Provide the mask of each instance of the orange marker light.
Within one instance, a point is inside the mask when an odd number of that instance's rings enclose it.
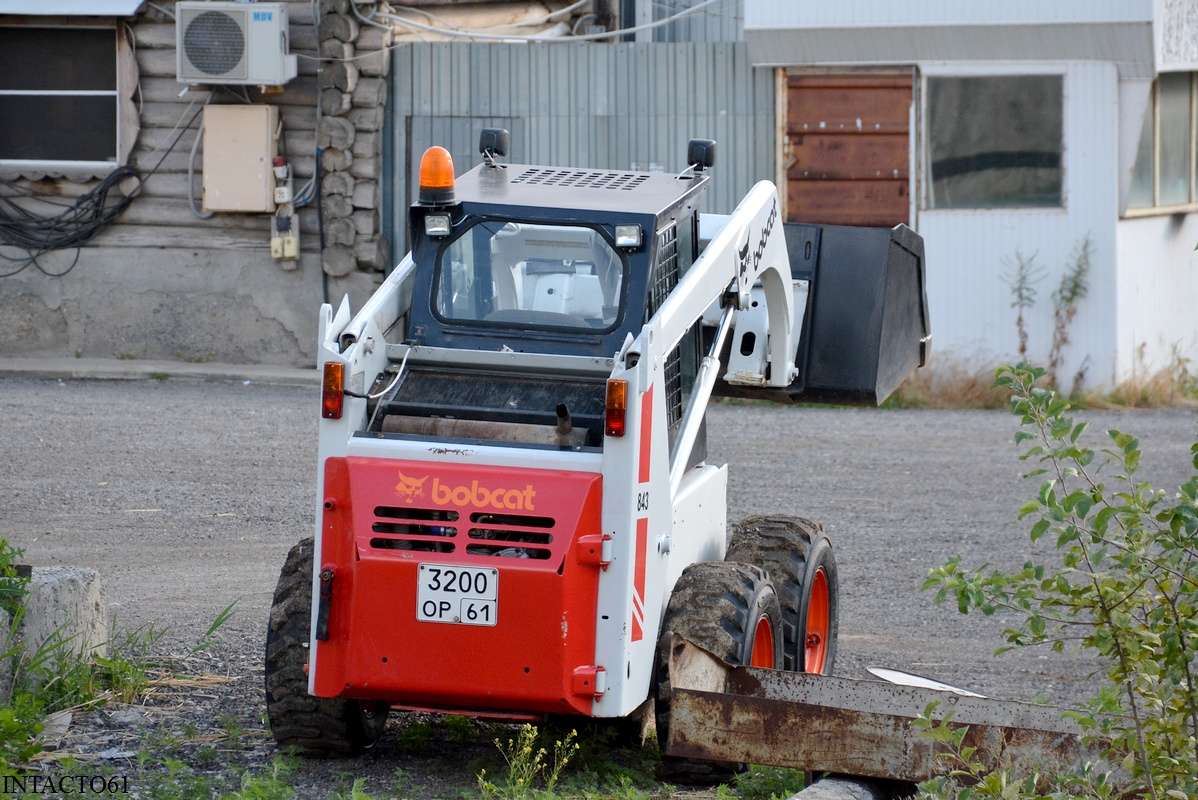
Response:
[[[421,161],[420,172],[419,203],[423,205],[449,205],[454,203],[454,169],[451,155],[444,147],[434,146],[425,151]]]
[[[607,382],[605,408],[605,435],[615,437],[621,437],[625,435],[626,406],[627,398],[627,381],[620,379],[609,379]]]
[[[332,361],[324,363],[322,390],[322,417],[326,419],[340,419],[342,415],[344,364]]]

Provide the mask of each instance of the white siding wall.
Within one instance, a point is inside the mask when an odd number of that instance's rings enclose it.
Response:
[[[1037,65],[1037,69],[1058,70],[1064,74],[1065,209],[967,210],[922,210],[916,224],[927,245],[928,285],[934,356],[948,354],[977,363],[976,357],[1010,359],[1018,354],[1017,311],[1011,307],[1012,293],[1002,276],[1012,270],[1017,249],[1047,271],[1037,286],[1039,302],[1028,315],[1030,357],[1044,363],[1050,348],[1052,329],[1051,296],[1076,246],[1089,234],[1093,246],[1089,295],[1081,304],[1072,328],[1061,375],[1066,386],[1088,354],[1086,381],[1091,386],[1112,381],[1116,371],[1116,332],[1111,322],[1116,311],[1116,230],[1118,187],[1118,75],[1114,63],[1076,62],[1058,65]],[[928,64],[924,73],[963,74]],[[971,65],[969,74],[986,74],[985,66]],[[989,71],[994,75],[1012,69],[1008,67]]]
[[[1039,0],[1006,0],[1000,3],[989,0],[854,0],[850,2],[830,3],[825,0],[790,0],[784,3],[773,0],[745,0],[745,28],[811,27],[864,25],[873,26],[894,25],[903,27],[950,24],[1047,24],[1067,22],[1095,22],[1100,23],[1146,21],[1153,18],[1153,0],[1056,0],[1050,3]],[[1189,0],[1166,0],[1171,4],[1184,3]]]
[[[1198,241],[1198,214],[1161,216],[1120,221],[1117,226],[1117,250],[1119,262],[1117,347],[1119,367],[1126,373],[1149,373],[1170,366],[1176,349],[1182,357],[1198,361],[1198,253],[1193,249]]]

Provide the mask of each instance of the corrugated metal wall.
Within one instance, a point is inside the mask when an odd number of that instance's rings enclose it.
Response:
[[[387,171],[384,178],[385,218],[396,254],[406,252],[406,209],[415,197],[420,155],[435,143],[450,149],[458,175],[478,163],[477,138],[481,127],[507,127],[512,134],[508,162],[605,169],[674,171],[682,168],[689,138],[712,138],[718,142],[714,181],[703,211],[727,214],[756,181],[774,178],[774,73],[751,68],[745,43],[507,44],[419,43],[395,48],[391,73]]]
[[[744,0],[718,0],[709,6],[685,16],[670,24],[664,25],[653,30],[653,42],[730,42],[743,41]],[[654,21],[665,19],[697,5],[704,0],[644,0],[652,4]]]

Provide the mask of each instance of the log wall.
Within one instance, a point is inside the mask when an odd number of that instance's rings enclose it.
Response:
[[[322,300],[337,303],[346,292],[356,308],[378,284],[391,256],[380,226],[381,148],[390,32],[358,24],[346,0],[297,0],[288,3],[290,52],[298,57],[298,76],[280,88],[184,85],[176,81],[176,26],[173,18],[174,0],[160,0],[126,23],[134,46],[139,90],[136,95],[140,129],[128,161],[146,180],[127,209],[79,251],[56,251],[41,258],[45,273],[32,266],[0,282],[0,355],[72,355],[309,364],[315,355],[316,312]],[[206,103],[235,104],[248,102],[278,106],[283,130],[279,149],[290,165],[296,192],[323,167],[323,184],[314,201],[295,214],[300,236],[300,259],[284,261],[271,258],[270,241],[274,215],[267,213],[220,213],[205,219],[192,212],[189,196],[199,209],[205,152],[200,141],[190,180],[187,169]],[[38,176],[18,183],[69,199],[83,194],[97,182]],[[55,18],[51,24],[72,24],[84,21]],[[22,20],[45,25],[45,18]]]

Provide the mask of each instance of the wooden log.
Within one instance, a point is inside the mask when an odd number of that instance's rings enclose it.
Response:
[[[353,93],[359,79],[359,69],[354,63],[345,61],[336,61],[324,64],[318,78],[318,84],[322,89],[335,88],[348,93]]]
[[[289,2],[288,10],[289,21],[293,24],[302,24],[315,25],[314,11],[311,3],[306,1],[298,2]]]
[[[172,22],[163,23],[151,22],[139,22],[131,27],[137,49],[176,48],[176,24]]]
[[[377,180],[381,171],[381,159],[355,159],[350,168],[350,173],[356,178],[368,180]]]
[[[322,118],[320,129],[317,133],[317,146],[323,148],[331,147],[342,150],[351,149],[356,140],[356,132],[352,123],[347,117],[333,116]]]
[[[337,39],[327,39],[320,42],[319,49],[320,57],[328,59],[349,59],[354,57],[356,51],[354,43],[343,42]]]
[[[164,157],[162,151],[154,151],[147,149],[136,148],[130,158],[130,166],[147,174],[161,159],[161,164],[155,174],[186,174],[189,155],[189,147],[178,147]],[[286,157],[296,180],[304,181],[311,177],[315,170],[315,154],[298,156],[294,155]],[[203,156],[198,152],[195,163],[195,171],[197,176],[202,174]]]
[[[177,75],[176,54],[173,49],[146,49],[137,51],[136,59],[140,75],[144,77],[168,77],[174,79]]]
[[[326,219],[324,223],[324,234],[326,246],[331,245],[353,245],[357,232],[351,219],[342,217],[343,218]]]
[[[113,225],[105,229],[92,240],[96,246],[141,248],[158,247],[171,249],[188,248],[253,251],[258,250],[269,253],[269,236],[264,232],[255,232],[223,228],[209,229],[198,227],[177,226]]]
[[[325,148],[321,154],[321,167],[327,173],[347,170],[354,162],[353,154],[350,151],[333,148]]]
[[[355,181],[354,177],[350,173],[342,171],[324,173],[321,178],[321,196],[334,195],[341,195],[347,197],[352,197]]]
[[[363,209],[359,210],[355,210],[350,217],[357,233],[364,236],[372,236],[378,234],[380,230],[380,215],[378,209]]]
[[[394,41],[394,32],[392,28],[381,28],[373,25],[362,26],[355,44],[360,51],[381,50],[390,47]]]
[[[317,139],[316,131],[289,131],[281,141],[281,154],[289,158],[309,155],[315,152]],[[169,147],[179,132],[164,128],[145,128],[139,134],[138,147],[147,150]],[[189,150],[194,140],[195,130],[186,132],[175,146],[176,151],[182,148]],[[201,143],[201,152],[205,146]]]
[[[317,55],[320,43],[317,28],[313,25],[298,25],[293,22],[290,26],[289,39],[289,53],[300,55]]]
[[[373,131],[382,129],[385,121],[385,108],[381,106],[369,108],[352,108],[346,116],[353,124],[358,131]]]
[[[356,61],[361,75],[371,77],[384,77],[389,74],[391,55],[390,50],[378,50],[364,54],[360,54]]]
[[[383,136],[381,132],[376,131],[372,132],[364,132],[358,133],[352,142],[351,151],[356,159],[361,158],[372,158],[380,156],[382,152]]]
[[[353,107],[353,96],[334,88],[325,88],[320,91],[319,101],[322,113],[327,117],[344,115]]]
[[[382,236],[363,237],[359,235],[354,246],[354,253],[361,268],[383,271],[390,265],[390,249],[388,240]]]
[[[339,218],[349,218],[354,210],[351,197],[342,195],[328,195],[321,198],[321,205],[326,221],[326,225],[329,220]]]
[[[319,36],[321,40],[332,38],[345,42],[351,42],[356,41],[360,26],[355,18],[342,14],[329,14],[322,17],[319,27]]]
[[[198,96],[201,103],[211,89],[214,98],[223,101],[232,99],[233,95],[216,87],[204,88],[194,88],[177,83],[173,71],[169,77],[140,76],[140,84],[143,103],[158,102],[178,103],[177,102],[189,103]],[[303,76],[290,81],[283,87],[283,91],[266,94],[259,91],[257,87],[247,87],[250,98],[255,102],[260,102],[283,106],[306,106],[310,108],[315,106],[319,93],[314,76]]]
[[[190,104],[186,102],[170,103],[154,102],[144,104],[141,115],[140,122],[142,129],[157,128],[173,129],[178,124],[186,122],[201,107],[201,103]],[[314,131],[316,122],[315,109],[292,106],[281,106],[280,111],[286,131]]]
[[[387,83],[384,79],[376,77],[359,78],[353,94],[353,104],[359,107],[370,108],[383,106],[386,98]]]
[[[364,209],[377,209],[381,207],[381,190],[377,182],[367,181],[359,181],[355,186],[352,197],[352,201],[355,208]]]
[[[335,14],[339,14],[343,15],[349,13],[349,0],[320,0],[320,11],[322,15]]]
[[[343,277],[357,270],[357,263],[353,249],[349,246],[343,245],[329,245],[324,247],[321,254],[323,271],[327,274],[334,277]]]
[[[145,196],[136,198],[118,218],[117,225],[150,225],[257,231],[265,236],[269,235],[272,217],[268,214],[219,213],[207,220],[194,215],[185,199],[162,197]],[[314,213],[299,216],[299,229],[302,234],[316,234],[318,230],[317,220]]]

